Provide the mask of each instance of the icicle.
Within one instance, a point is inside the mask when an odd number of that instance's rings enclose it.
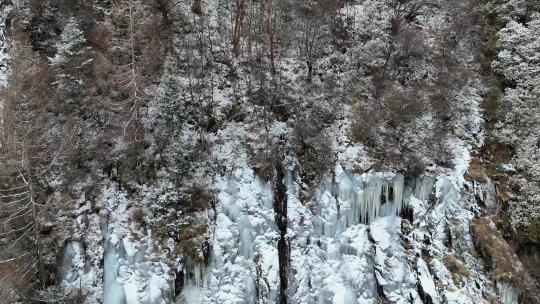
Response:
[[[430,196],[428,195],[432,193],[435,182],[434,178],[430,176],[421,176],[423,177],[418,177],[416,181],[416,185],[414,191],[414,196],[420,200],[424,201]]]
[[[184,282],[184,286],[202,286],[203,282],[204,265],[199,262],[195,261],[191,258],[186,258],[183,268],[184,270],[184,276],[183,278]]]
[[[239,250],[241,255],[248,259],[253,256],[253,247],[254,233],[253,228],[247,216],[243,215],[238,222],[238,226],[240,242]]]
[[[353,184],[351,180],[348,175],[344,172],[340,177],[340,180],[338,186],[338,196],[341,200],[346,201],[348,201],[352,199],[353,194],[352,190],[353,188]]]
[[[190,258],[187,258],[185,262],[184,269],[184,282],[183,287],[181,292],[176,299],[174,303],[183,304],[201,304],[201,288],[203,284],[203,266],[199,263],[194,261]]]
[[[408,202],[405,202],[405,200],[403,200],[404,182],[404,176],[401,174],[396,174],[393,179],[393,201],[396,208],[396,212],[398,216],[401,213],[402,209],[406,207]]]
[[[515,304],[519,303],[519,295],[516,291],[515,288],[508,283],[502,282],[497,282],[496,285],[500,300],[502,304]]]
[[[382,179],[378,176],[374,174],[370,174],[367,176],[367,180],[365,188],[365,203],[366,209],[362,210],[362,214],[366,214],[366,218],[363,221],[367,223],[371,222],[374,218],[378,216],[379,211],[381,203]]]
[[[202,286],[203,277],[202,276],[202,268],[200,263],[194,263],[193,272],[193,279],[196,287],[197,286]]]
[[[332,236],[338,235],[347,228],[360,223],[366,224],[371,222],[376,218],[380,216],[393,216],[401,214],[402,210],[408,206],[411,191],[405,185],[405,177],[401,174],[381,173],[349,174],[345,172],[341,172],[340,176],[338,176],[335,194],[338,202],[333,201],[334,195],[331,200],[327,195],[328,190],[320,189],[322,194],[318,198],[321,214],[320,220],[316,224],[321,235]],[[418,185],[415,189],[418,196],[425,197],[432,191],[434,180],[430,177],[426,177],[418,180]],[[339,203],[339,214],[337,207]]]

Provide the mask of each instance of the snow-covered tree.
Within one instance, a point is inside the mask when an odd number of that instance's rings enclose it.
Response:
[[[506,88],[504,96],[501,101],[506,113],[504,120],[496,125],[496,133],[499,139],[515,148],[515,154],[513,160],[519,172],[512,180],[521,191],[517,201],[512,203],[510,212],[513,228],[527,227],[535,219],[540,218],[540,191],[538,187],[540,179],[540,63],[540,12],[528,16],[529,21],[525,23],[512,19],[498,32],[498,45],[499,51],[493,63],[493,68],[503,76],[510,85]],[[509,1],[506,5],[511,7],[515,1]]]
[[[71,94],[81,90],[84,86],[84,72],[83,67],[90,63],[88,56],[89,49],[85,46],[86,40],[83,32],[80,28],[79,22],[75,17],[71,17],[65,26],[61,34],[59,39],[56,43],[56,55],[50,60],[56,75],[59,89]]]
[[[174,136],[178,136],[179,132],[180,132],[185,121],[185,114],[184,103],[181,96],[181,92],[178,80],[175,75],[177,75],[177,71],[176,64],[173,58],[169,55],[164,64],[164,71],[160,85],[158,89],[158,94],[160,113],[166,123],[168,131]]]

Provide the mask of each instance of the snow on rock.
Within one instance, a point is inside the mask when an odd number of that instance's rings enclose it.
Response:
[[[125,192],[119,188],[117,184],[112,183],[103,187],[101,201],[104,209],[100,214],[90,213],[89,203],[83,195],[76,203],[80,207],[76,210],[78,215],[71,240],[65,244],[59,271],[61,281],[60,286],[66,296],[76,295],[81,290],[86,297],[87,303],[119,304],[160,304],[171,303],[174,290],[170,283],[174,280],[170,275],[169,265],[157,260],[155,254],[152,250],[150,233],[134,227],[129,219],[129,207],[130,203]],[[85,243],[84,247],[81,242]]]
[[[279,272],[277,246],[279,235],[274,221],[273,198],[273,193],[269,183],[261,180],[255,176],[253,170],[246,168],[237,168],[229,175],[222,177],[218,183],[219,188],[217,213],[213,241],[213,249],[212,256],[205,274],[204,289],[201,293],[201,303],[254,303],[256,298],[275,299],[279,288]],[[179,303],[195,303],[184,300]]]
[[[9,62],[8,45],[8,41],[6,33],[6,19],[10,10],[10,6],[2,6],[0,9],[0,88],[3,89],[6,84],[8,78],[9,72]],[[0,98],[0,125],[3,125],[3,111],[4,103],[3,98]]]
[[[462,200],[461,187],[463,168],[458,174],[450,172],[436,176],[424,175],[409,181],[403,175],[392,173],[374,173],[354,174],[337,165],[335,178],[321,183],[311,198],[302,197],[302,185],[295,165],[290,165],[284,183],[287,187],[288,223],[287,238],[289,242],[288,298],[291,303],[371,303],[382,298],[391,303],[486,303],[482,294],[496,291],[487,276],[479,270],[483,264],[474,256],[472,240],[468,230],[474,214],[468,210],[469,202]],[[179,303],[189,303],[186,295],[200,294],[201,303],[248,303],[275,301],[279,288],[279,271],[277,245],[279,235],[275,226],[271,186],[254,175],[253,170],[243,167],[219,179],[219,205],[214,228],[213,252],[203,285],[197,292],[188,287]],[[449,271],[444,261],[450,254],[469,266],[469,272],[461,278]]]

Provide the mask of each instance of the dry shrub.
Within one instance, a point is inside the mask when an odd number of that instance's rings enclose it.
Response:
[[[482,105],[484,112],[484,117],[486,120],[489,129],[493,129],[495,123],[503,118],[500,111],[499,102],[500,97],[502,93],[498,88],[498,86],[494,85],[494,88],[488,91],[484,97],[483,95]]]
[[[495,141],[492,139],[488,139],[484,145],[481,152],[484,157],[489,163],[493,163],[497,165],[500,164],[509,162],[512,156],[512,152],[509,146],[499,142]]]
[[[495,179],[500,183],[505,180],[505,176],[500,174],[500,165],[506,163],[510,162],[512,156],[512,152],[508,146],[492,139],[487,139],[479,154],[471,159],[467,176],[472,179],[480,181],[484,180],[486,176]]]
[[[109,48],[111,44],[111,32],[106,26],[101,24],[97,24],[91,31],[89,39],[92,44],[97,48],[103,51],[107,51]]]
[[[109,84],[107,80],[111,71],[111,65],[108,59],[101,53],[95,52],[94,54],[92,68],[92,73],[95,80],[95,86],[100,94],[105,94],[108,92]]]
[[[425,43],[426,40],[425,33],[422,28],[409,24],[400,26],[398,30],[398,34],[395,39],[396,39],[397,47],[399,51],[399,55],[395,58],[399,64],[399,62],[408,61],[414,58],[419,58],[423,57],[427,53],[427,49]]]
[[[392,90],[385,99],[386,99],[386,106],[384,112],[387,117],[386,122],[392,127],[396,129],[407,124],[412,122],[415,119],[420,116],[424,109],[425,105],[421,96],[424,93],[422,84],[417,86],[411,87],[406,90]]]
[[[181,226],[180,239],[182,241],[186,241],[200,236],[206,233],[208,226],[205,224],[201,225],[185,225]]]
[[[209,205],[214,198],[214,195],[211,190],[206,188],[202,186],[195,186],[185,191],[186,196],[181,201],[183,209],[188,212],[193,212],[205,210]]]
[[[189,257],[196,263],[204,263],[204,256],[205,238],[208,227],[205,223],[201,225],[184,225],[181,227],[180,238],[180,242],[177,248],[180,252]]]
[[[262,181],[268,182],[273,179],[274,173],[274,165],[277,160],[279,160],[279,150],[278,145],[275,141],[270,138],[257,138],[259,139],[245,142],[250,152],[249,154],[250,156],[249,162],[255,173]]]
[[[372,109],[373,105],[364,102],[360,102],[355,105],[354,106],[352,111],[354,119],[351,123],[351,127],[349,135],[349,139],[354,142],[359,142],[364,144],[369,147],[372,147],[376,145],[376,133],[377,127],[381,122],[381,118],[378,111],[373,111]]]
[[[167,229],[163,227],[158,227],[153,230],[153,231],[155,239],[161,244],[167,244],[167,242],[169,238],[169,233]]]
[[[492,272],[494,279],[498,281],[503,281],[519,285],[523,278],[522,277],[523,269],[516,254],[505,240],[501,232],[497,230],[496,226],[491,217],[481,217],[473,221],[473,234],[475,245],[487,263]]]
[[[383,67],[376,68],[370,73],[372,84],[372,94],[375,98],[379,98],[393,82],[394,80],[392,73]]]
[[[138,224],[142,224],[144,220],[144,215],[143,211],[139,208],[135,208],[131,210],[130,214],[130,218],[132,222]]]
[[[29,0],[28,2],[28,6],[33,10],[38,10],[40,9],[42,4],[42,0]]]
[[[200,0],[194,0],[193,3],[192,7],[192,11],[193,13],[198,15],[202,15],[203,12],[202,7],[202,1]],[[165,0],[160,0],[163,1]]]
[[[453,279],[457,286],[464,278],[469,278],[469,271],[464,263],[459,260],[454,256],[450,255],[451,256],[446,256],[443,258],[443,262],[446,267],[452,274]]]
[[[466,174],[466,177],[472,179],[472,180],[481,181],[485,179],[486,175],[486,171],[483,163],[481,159],[477,156],[473,157],[472,156],[469,166],[468,170]]]

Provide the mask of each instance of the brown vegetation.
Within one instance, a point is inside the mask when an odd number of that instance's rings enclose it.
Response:
[[[450,255],[443,258],[443,262],[447,269],[452,273],[452,277],[456,285],[459,286],[459,283],[463,281],[464,278],[468,278],[469,276],[469,271],[466,265],[461,261],[454,256]]]
[[[473,233],[475,244],[477,248],[486,262],[488,267],[491,271],[495,280],[508,282],[513,284],[519,286],[523,280],[523,271],[522,266],[513,250],[506,241],[501,233],[497,228],[491,217],[481,217],[473,221]]]

